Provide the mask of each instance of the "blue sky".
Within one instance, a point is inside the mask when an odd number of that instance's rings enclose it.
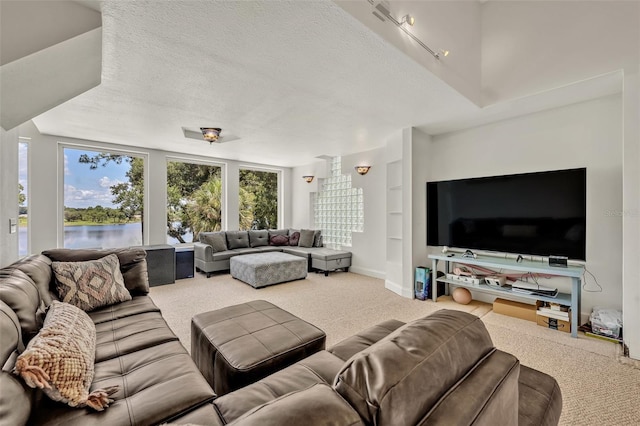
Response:
[[[129,170],[130,166],[128,162],[124,161],[119,165],[110,161],[106,167],[100,165],[96,170],[91,170],[88,164],[79,163],[79,157],[83,154],[94,155],[98,152],[79,149],[64,148],[64,206],[71,207],[81,208],[99,205],[106,207],[115,207],[111,201],[113,198],[110,191],[110,186],[122,182],[127,182],[126,172]]]

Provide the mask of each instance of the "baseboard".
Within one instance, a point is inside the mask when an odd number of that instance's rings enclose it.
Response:
[[[360,267],[356,266],[351,266],[348,271],[362,275],[368,276],[370,277],[384,280],[386,277],[386,273],[379,271],[374,270],[367,268]]]
[[[391,281],[387,280],[385,280],[385,288],[403,297],[408,298],[412,298],[414,297],[412,289],[406,289],[401,286],[401,285]]]

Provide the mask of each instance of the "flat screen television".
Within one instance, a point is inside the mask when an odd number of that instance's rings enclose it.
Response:
[[[434,182],[427,182],[427,246],[442,246],[544,256],[555,255],[577,260],[586,260],[586,168]]]

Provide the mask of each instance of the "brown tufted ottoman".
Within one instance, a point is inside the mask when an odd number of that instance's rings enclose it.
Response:
[[[255,382],[273,373],[325,348],[326,335],[323,331],[293,315],[266,301],[258,300],[195,315],[191,323],[191,355],[196,364],[217,395],[220,396]]]

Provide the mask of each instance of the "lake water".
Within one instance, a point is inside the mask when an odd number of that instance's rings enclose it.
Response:
[[[135,223],[112,225],[102,225],[68,226],[64,227],[64,248],[110,248],[136,246],[142,245],[142,226],[139,222]],[[19,239],[20,255],[27,255],[27,227],[19,227]],[[193,235],[189,233],[183,236],[185,242],[191,242]],[[167,244],[177,244],[179,241],[173,238],[167,237]]]

